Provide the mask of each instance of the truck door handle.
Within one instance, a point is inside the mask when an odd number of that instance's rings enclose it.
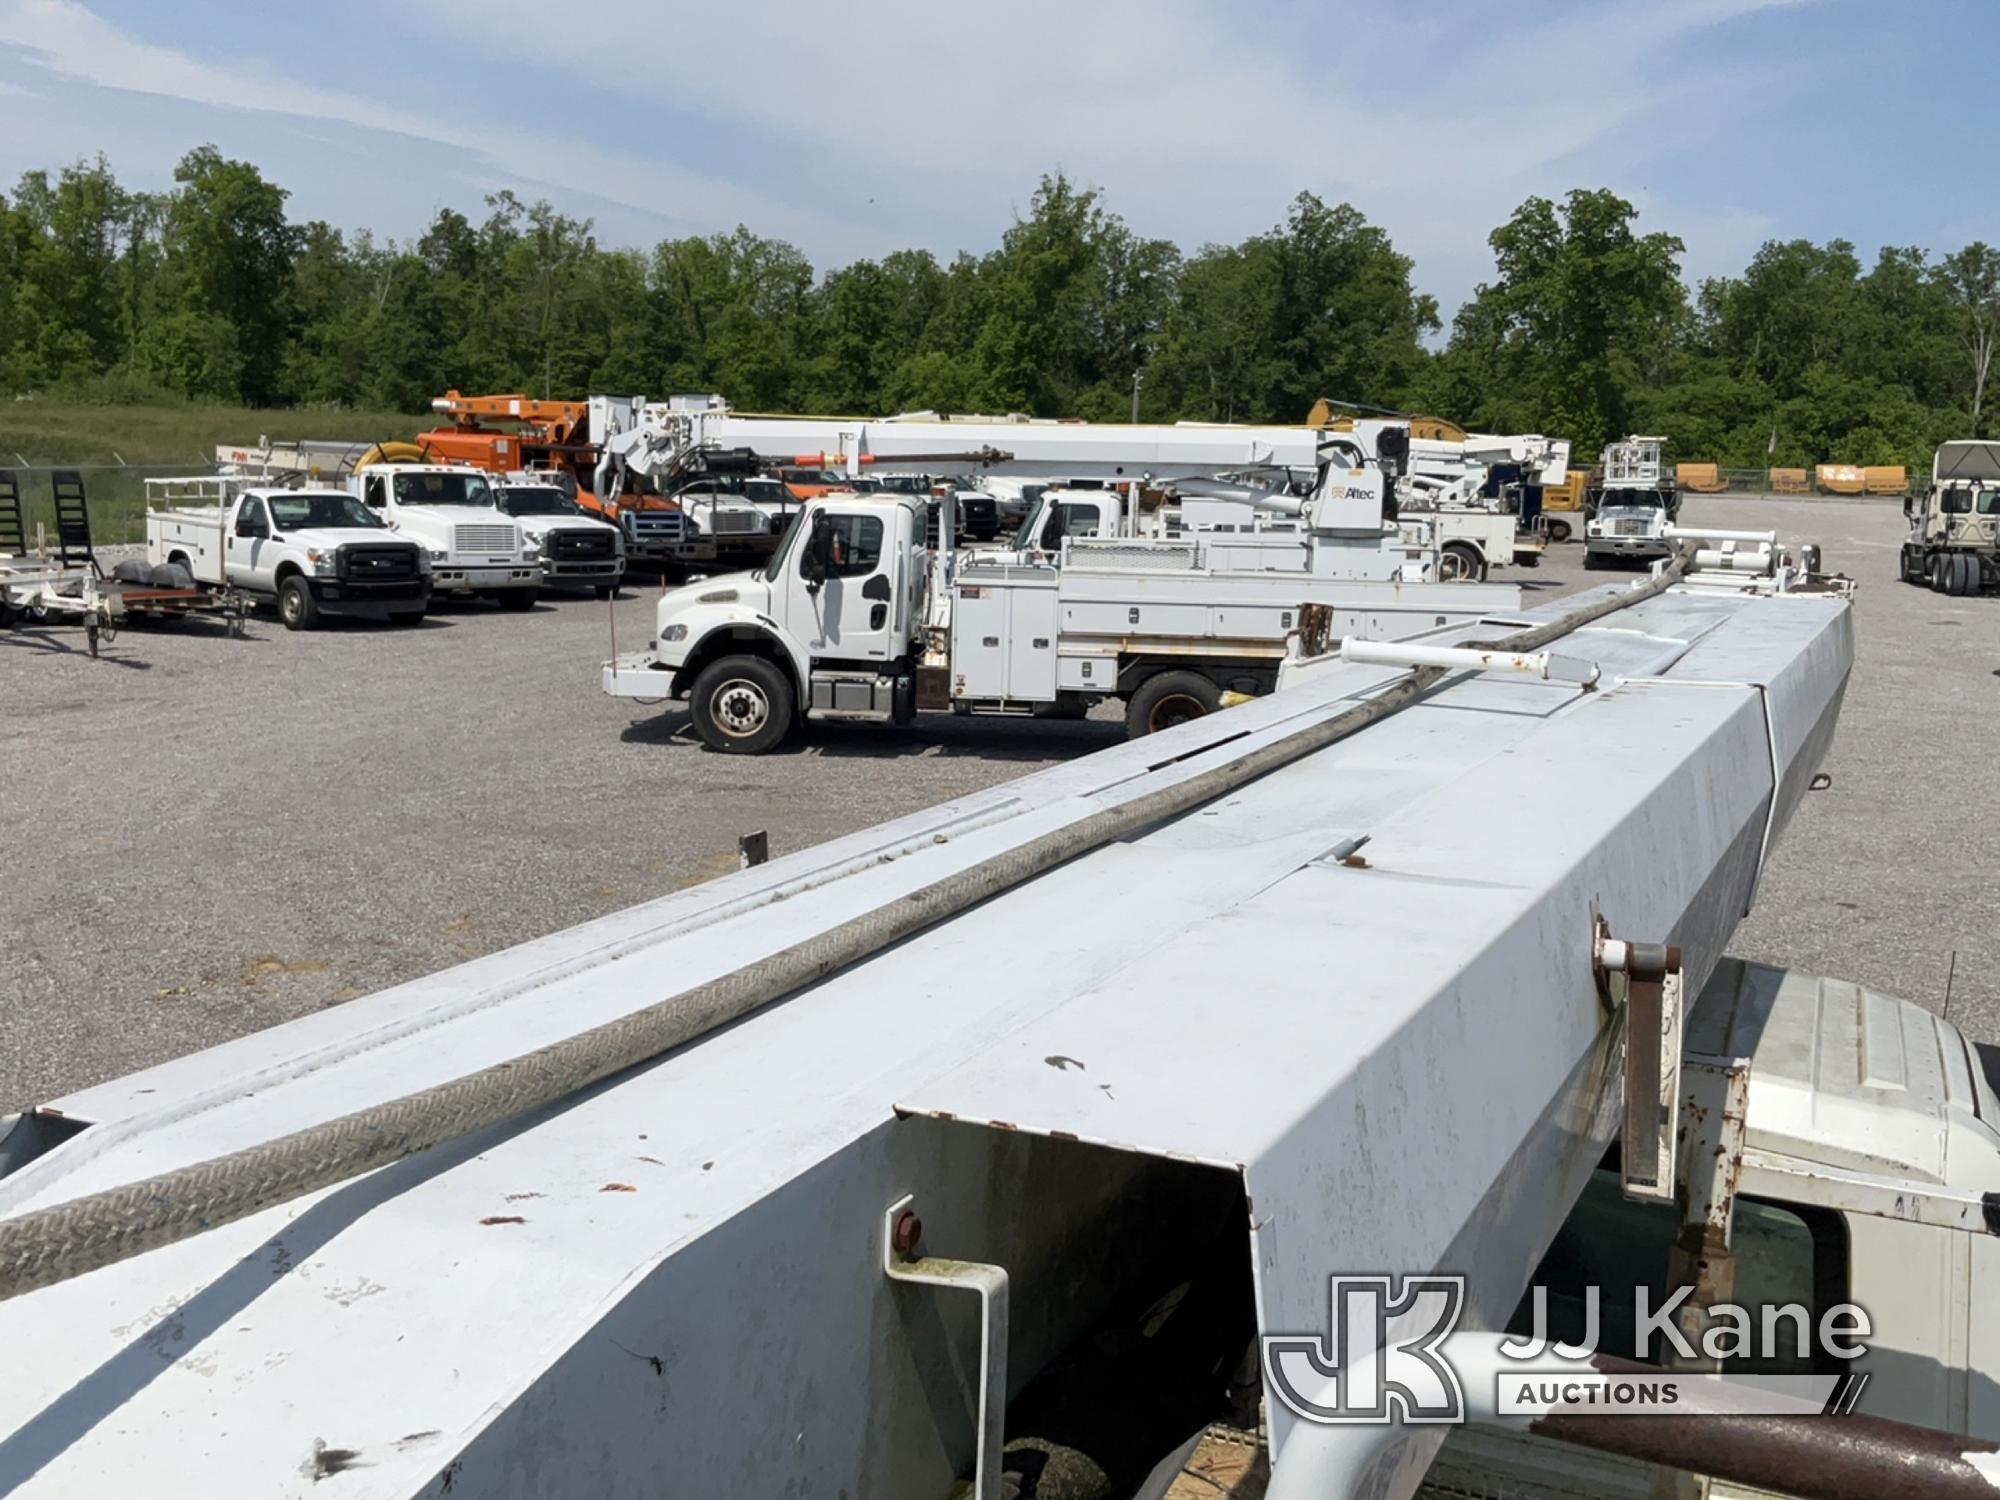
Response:
[[[881,603],[876,603],[871,607],[870,616],[870,630],[879,630],[883,628],[887,619],[888,605]]]

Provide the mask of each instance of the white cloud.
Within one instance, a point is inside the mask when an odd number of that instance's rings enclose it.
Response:
[[[210,62],[133,37],[100,18],[79,0],[0,0],[0,45],[22,49],[31,64],[56,76],[112,91],[184,101],[221,111],[270,114],[390,135],[464,154],[466,170],[490,180],[595,197],[689,228],[744,221],[787,226],[770,232],[809,234],[825,228],[824,220],[667,161],[579,148],[571,142],[510,128],[495,129],[413,111],[353,92],[329,89],[287,75],[285,69],[253,58]]]
[[[1612,169],[1702,130],[1700,108],[1714,80],[1658,81],[1661,54],[1729,20],[1807,0],[1590,0],[1554,16],[1508,0],[1461,0],[1416,18],[1390,0],[1271,0],[1276,10],[1220,0],[1016,0],[1008,6],[939,6],[935,0],[854,0],[835,9],[803,0],[741,0],[726,6],[595,0],[570,8],[563,30],[590,45],[551,48],[542,0],[485,0],[469,28],[462,0],[413,0],[392,11],[393,45],[450,46],[455,65],[531,81],[589,127],[621,116],[647,122],[648,144],[598,150],[572,137],[415,110],[367,95],[366,73],[337,89],[310,82],[266,61],[192,56],[121,32],[78,0],[0,0],[0,40],[43,70],[133,98],[163,97],[217,112],[283,117],[322,139],[320,161],[347,139],[395,137],[465,186],[512,182],[636,232],[746,224],[797,241],[822,264],[915,241],[942,251],[990,245],[1040,173],[1057,166],[1101,188],[1137,229],[1192,245],[1266,228],[1301,188],[1353,201],[1418,261],[1420,282],[1450,304],[1489,268],[1484,236],[1526,195],[1598,180],[1638,193]],[[1700,214],[1726,240],[1738,238],[1744,217],[1722,204]],[[753,161],[757,187],[730,181],[713,161]],[[370,221],[365,202],[343,220]]]

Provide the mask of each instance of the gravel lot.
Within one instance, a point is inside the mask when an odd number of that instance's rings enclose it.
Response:
[[[296,636],[261,617],[239,641],[206,624],[125,633],[93,663],[74,628],[0,632],[0,769],[13,861],[0,904],[0,1113],[507,946],[733,869],[738,834],[768,828],[774,856],[1116,741],[1122,729],[1108,709],[1082,723],[930,719],[909,731],[826,725],[787,753],[753,761],[708,754],[687,733],[684,712],[627,707],[598,693],[595,666],[608,651],[609,608],[579,597],[509,616],[483,605],[443,606],[415,632],[352,623]],[[1955,959],[1951,1014],[1980,1040],[2000,1040],[2000,877],[1983,823],[2000,720],[2000,599],[1953,600],[1894,582],[1901,517],[1893,504],[1694,498],[1689,516],[1821,540],[1829,565],[1860,577],[1859,658],[1824,792],[1808,798],[1771,868],[1758,910],[1738,934],[1737,951],[1857,979],[1939,1006]],[[1536,572],[1508,572],[1541,600],[1593,582],[1573,544]],[[620,643],[628,648],[651,634],[651,594],[641,589],[615,606]]]

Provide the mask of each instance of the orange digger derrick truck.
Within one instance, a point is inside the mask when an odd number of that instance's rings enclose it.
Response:
[[[637,425],[648,401],[637,396],[593,396],[584,401],[539,400],[520,395],[467,396],[453,390],[432,401],[433,410],[452,422],[418,438],[433,460],[465,464],[500,474],[524,471],[551,476],[573,494],[581,508],[621,527],[630,561],[666,566],[713,562],[720,558],[753,563],[770,554],[799,503],[796,495],[753,463],[730,463],[731,455],[712,455],[701,471],[678,474],[662,486],[649,483],[606,495],[597,480],[605,443]]]

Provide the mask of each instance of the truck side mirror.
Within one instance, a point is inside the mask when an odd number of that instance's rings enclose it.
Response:
[[[827,576],[832,531],[824,511],[815,511],[812,525],[800,558],[800,574],[810,587],[817,589]]]

